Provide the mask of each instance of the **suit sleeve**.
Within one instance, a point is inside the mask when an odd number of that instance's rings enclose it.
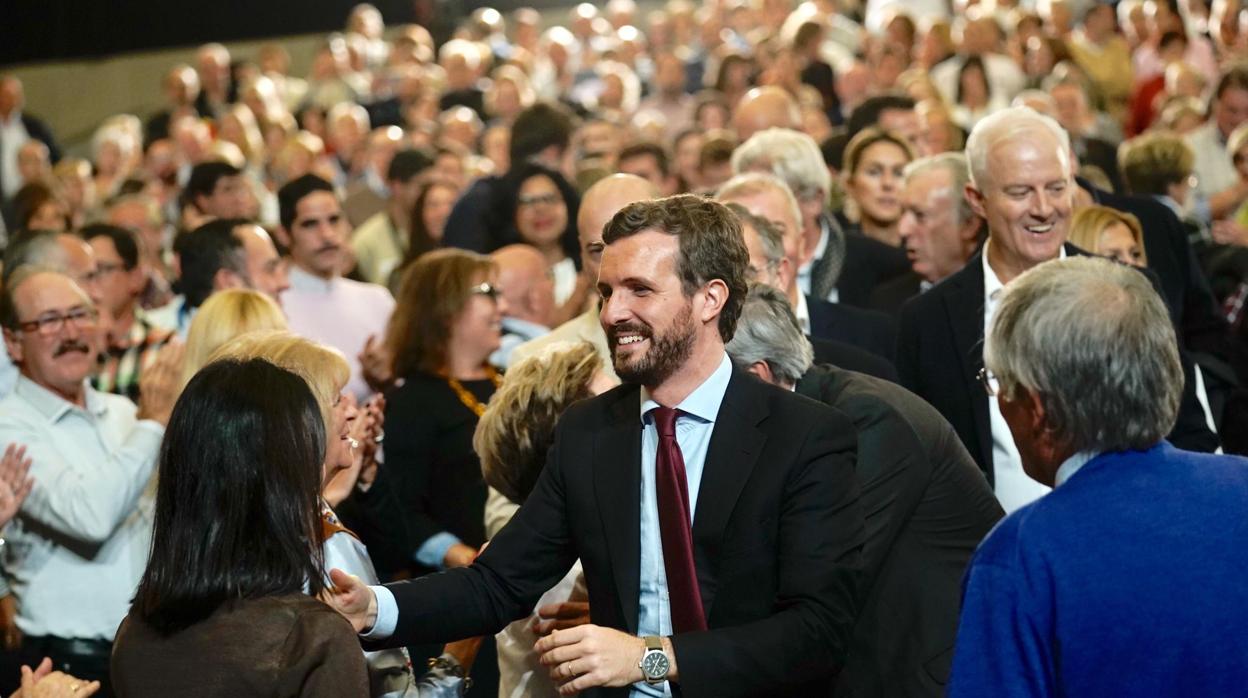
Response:
[[[897,335],[897,344],[895,362],[901,385],[916,394],[923,396],[918,358],[919,354],[919,337],[916,308],[914,302],[907,302],[902,308]]]
[[[577,558],[565,512],[565,484],[560,461],[560,438],[557,431],[556,442],[535,488],[525,503],[472,565],[389,585],[399,610],[398,622],[393,635],[383,643],[387,647],[451,641],[486,634],[495,634],[510,622],[529,615],[539,598],[566,574]]]
[[[854,470],[855,440],[853,427],[844,416],[829,410],[810,429],[783,491],[777,545],[777,591],[774,614],[764,619],[731,627],[673,636],[672,641],[679,672],[681,693],[688,698],[734,695],[776,695],[786,687],[827,677],[834,668],[843,665],[859,603],[858,590],[865,527]]]

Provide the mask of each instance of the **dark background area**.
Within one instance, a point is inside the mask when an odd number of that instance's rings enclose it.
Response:
[[[0,0],[0,65],[42,62],[63,59],[80,59],[136,51],[195,45],[211,41],[223,42],[342,30],[350,11],[361,0],[208,0],[201,2],[171,0]],[[418,21],[418,11],[428,16],[434,10],[435,0],[372,0],[389,25]],[[456,9],[437,1],[438,15]]]

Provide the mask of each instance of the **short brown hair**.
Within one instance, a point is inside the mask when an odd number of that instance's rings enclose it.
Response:
[[[748,290],[747,274],[749,259],[743,236],[740,219],[722,204],[700,196],[685,194],[656,200],[633,202],[617,212],[604,229],[603,240],[607,245],[644,231],[655,230],[677,237],[679,244],[676,272],[681,281],[684,294],[689,297],[699,288],[715,278],[723,281],[728,288],[729,296],[718,319],[719,334],[725,343],[731,340]]]
[[[395,307],[388,326],[386,344],[392,355],[395,377],[405,377],[416,371],[438,373],[446,369],[446,352],[453,320],[463,309],[471,295],[470,290],[475,280],[494,271],[495,265],[489,258],[479,254],[456,249],[442,249],[427,253],[413,262],[404,274]]]
[[[556,423],[566,408],[576,401],[590,397],[590,383],[604,363],[592,344],[583,342],[561,346],[523,361],[510,368],[502,385],[492,398],[477,425],[473,439],[473,448],[480,457],[482,473],[486,483],[515,503],[523,503],[533,488],[546,462],[547,451],[553,443]]]
[[[1155,195],[1166,194],[1169,186],[1180,182],[1192,174],[1195,162],[1194,152],[1179,135],[1168,132],[1153,132],[1131,139],[1120,146],[1118,156],[1120,170],[1128,192],[1143,195]]]

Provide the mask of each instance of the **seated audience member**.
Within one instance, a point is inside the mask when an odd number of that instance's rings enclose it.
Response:
[[[562,163],[573,129],[571,118],[562,107],[543,102],[538,102],[520,113],[513,124],[509,152],[510,172],[534,161],[553,169],[558,169]],[[480,178],[473,183],[456,202],[446,222],[444,244],[482,253],[486,253],[515,240],[504,240],[497,237],[504,231],[494,229],[491,223],[501,195],[500,183],[506,174]]]
[[[257,216],[258,206],[245,174],[241,170],[226,162],[208,161],[196,165],[192,168],[183,193],[185,200],[193,206],[205,223],[212,218],[252,220]]]
[[[790,130],[769,130],[757,134],[734,151],[732,159],[734,173],[763,172],[779,177],[797,199],[800,213],[796,235],[801,242],[791,253],[797,273],[798,286],[803,294],[834,303],[866,308],[872,290],[880,283],[907,271],[909,267],[903,250],[861,235],[849,235],[827,206],[833,182],[819,148],[809,136]]]
[[[660,144],[653,142],[640,142],[627,146],[621,150],[617,158],[616,168],[619,172],[639,176],[651,183],[660,194],[665,196],[676,193],[677,181],[670,167],[668,153]]]
[[[879,312],[865,310],[842,303],[832,303],[800,291],[797,276],[790,270],[800,268],[799,256],[803,241],[800,225],[801,205],[783,181],[768,174],[756,172],[736,176],[723,185],[717,193],[719,201],[738,203],[752,213],[780,225],[782,249],[788,261],[786,271],[775,280],[782,283],[804,332],[815,338],[847,343],[891,362],[895,348],[896,330],[893,320]]]
[[[777,86],[762,86],[750,90],[741,96],[731,114],[733,127],[740,142],[748,141],[753,135],[762,131],[775,128],[797,130],[801,127],[800,109],[794,97],[787,91]]]
[[[384,209],[367,219],[351,235],[351,245],[356,261],[356,269],[363,280],[376,284],[386,285],[393,271],[407,255],[410,242],[415,236],[412,230],[414,212],[425,186],[419,175],[433,165],[428,153],[418,150],[405,150],[396,153],[390,161],[386,176],[388,194]]]
[[[290,288],[282,294],[282,304],[293,332],[335,348],[345,355],[352,368],[350,391],[359,401],[365,399],[373,392],[365,378],[359,357],[373,338],[383,336],[395,300],[384,286],[359,282],[341,277],[349,251],[349,227],[332,184],[314,175],[305,175],[284,185],[278,192],[281,222],[277,237],[290,252]]]
[[[1190,133],[1184,138],[1194,153],[1194,172],[1197,177],[1194,187],[1196,198],[1207,201],[1209,220],[1216,220],[1231,216],[1248,198],[1248,181],[1238,176],[1232,157],[1226,146],[1229,138],[1235,129],[1245,122],[1244,104],[1248,101],[1248,66],[1241,63],[1230,64],[1220,75],[1209,101],[1209,118],[1205,124]]]
[[[1207,226],[1192,214],[1195,195],[1192,186],[1195,168],[1195,155],[1190,146],[1179,136],[1165,132],[1151,132],[1126,141],[1119,149],[1119,162],[1126,192],[1138,196],[1149,197],[1165,205],[1180,219],[1190,243],[1197,245],[1207,242]]]
[[[351,371],[344,358],[335,350],[283,331],[259,331],[245,334],[223,346],[213,354],[212,361],[262,359],[304,378],[316,399],[327,430],[321,485],[321,538],[325,564],[378,583],[378,576],[368,550],[360,538],[340,521],[334,507],[358,487],[371,491],[378,465],[373,460],[380,421],[369,414],[369,407],[357,411],[353,396],[343,393]],[[366,652],[371,696],[402,697],[460,696],[463,672],[460,659],[454,655],[443,655],[444,664],[425,677],[418,686],[413,680],[411,660],[403,649]],[[469,666],[479,640],[460,645],[465,654],[464,668]],[[385,513],[397,515],[397,501],[390,497],[391,509]]]
[[[750,263],[749,276],[752,283],[764,284],[776,289],[784,288],[791,284],[792,268],[784,251],[782,236],[777,225],[763,216],[753,214],[742,205],[734,202],[730,202],[725,205],[739,218]],[[879,377],[893,382],[897,381],[896,370],[888,360],[855,346],[841,341],[811,338],[816,361]],[[809,339],[809,334],[803,327],[803,332]]]
[[[601,179],[585,191],[577,217],[577,228],[584,276],[589,279],[597,279],[603,246],[602,235],[606,225],[619,210],[629,203],[653,199],[658,193],[648,181],[634,175],[614,174]],[[549,334],[517,346],[512,353],[511,359],[514,364],[539,353],[552,343],[585,341],[596,347],[604,362],[604,371],[615,379],[606,336],[599,319],[599,299],[595,295],[590,297],[584,312],[558,326]]]
[[[712,192],[733,176],[732,157],[737,144],[736,140],[723,132],[713,132],[708,134],[701,147],[698,158],[697,175],[697,180],[700,186],[699,192]]]
[[[498,270],[499,294],[506,303],[507,311],[503,317],[501,345],[490,357],[491,364],[501,369],[511,365],[510,354],[518,345],[550,333],[555,310],[552,278],[544,257],[532,246],[524,244],[512,244],[496,250],[490,256]]]
[[[1036,266],[1006,287],[984,341],[985,387],[993,394],[1018,445],[1027,475],[1054,491],[1008,516],[982,543],[967,573],[949,696],[1018,695],[1086,695],[1151,696],[1232,695],[1243,692],[1240,643],[1233,639],[1248,623],[1248,594],[1230,569],[1240,568],[1248,540],[1240,527],[1226,525],[1227,516],[1248,506],[1248,460],[1179,450],[1164,439],[1176,422],[1185,378],[1168,309],[1143,274],[1098,259],[1070,258]]]
[[[24,231],[41,231],[66,232],[70,230],[71,224],[68,207],[47,183],[39,181],[24,184],[14,196],[11,204],[12,214],[9,219],[11,223],[8,227],[17,232]]]
[[[241,219],[216,219],[178,237],[173,246],[181,273],[178,285],[181,293],[166,305],[147,313],[148,320],[153,324],[185,337],[195,313],[212,294],[228,288],[254,289],[279,301],[289,286],[285,265],[267,232],[259,226]]]
[[[151,364],[160,348],[173,336],[170,331],[156,326],[147,319],[138,302],[149,278],[144,264],[138,236],[128,229],[102,223],[88,225],[78,232],[91,246],[96,260],[98,273],[96,285],[102,303],[110,316],[105,348],[101,353],[101,363],[92,378],[93,385],[98,391],[119,394],[137,401],[140,375]]]
[[[910,259],[912,271],[880,285],[872,293],[872,307],[896,315],[905,301],[925,291],[962,268],[981,243],[983,221],[971,208],[963,194],[969,176],[966,158],[962,153],[943,153],[914,161],[906,166],[901,194],[902,213],[898,226],[901,245]]]
[[[141,242],[142,265],[148,277],[140,301],[142,309],[148,310],[165,305],[173,297],[170,280],[173,276],[166,254],[171,252],[165,240],[166,230],[165,219],[158,203],[151,197],[140,194],[124,194],[109,202],[105,212],[105,222],[134,232]]]
[[[138,407],[123,397],[96,392],[86,381],[96,364],[99,326],[95,305],[71,276],[24,266],[8,276],[0,303],[0,320],[8,353],[22,372],[12,393],[0,400],[0,443],[25,445],[35,483],[18,517],[6,530],[5,579],[16,602],[21,661],[34,667],[47,655],[58,670],[103,684],[102,695],[111,695],[108,664],[113,638],[139,577],[133,561],[143,559],[149,551],[152,520],[148,487],[168,415],[177,394],[182,347],[171,344],[144,374]]]
[[[841,213],[843,227],[848,235],[862,235],[893,247],[901,247],[898,225],[902,213],[901,194],[904,168],[913,160],[913,152],[908,143],[899,136],[875,127],[870,127],[861,131],[851,139],[846,147],[842,172],[848,197],[845,208]]]
[[[857,621],[846,664],[839,674],[838,689],[856,695],[942,696],[956,630],[961,577],[976,547],[1003,513],[986,481],[946,420],[928,404],[897,385],[830,365],[812,365],[812,351],[782,293],[767,285],[753,285],[743,308],[740,328],[726,348],[736,364],[765,380],[834,407],[853,419],[858,432],[857,474],[861,484],[868,534],[864,552],[866,574],[863,592],[865,603]]]
[[[545,352],[514,365],[482,416],[473,438],[474,449],[480,454],[483,476],[490,487],[485,513],[486,536],[493,537],[509,521],[531,492],[546,462],[546,454],[553,443],[555,423],[571,404],[608,390],[617,382],[602,371],[604,362],[590,343],[550,345]],[[496,636],[499,661],[500,695],[554,695],[558,690],[533,648],[534,643],[549,632],[588,620],[588,598],[579,563],[574,565],[559,583],[543,594],[531,616],[513,622]]]
[[[1080,209],[1072,219],[1069,237],[1070,243],[1083,250],[1121,263],[1139,267],[1147,267],[1147,257],[1144,249],[1141,229],[1138,219],[1133,215],[1102,206],[1092,205]]]
[[[229,289],[212,295],[205,303],[191,324],[187,336],[182,384],[186,383],[204,366],[209,362],[210,358],[220,347],[245,334],[258,331],[286,330],[288,326],[281,309],[270,296],[248,289]]]
[[[1065,243],[1074,206],[1068,136],[1056,121],[1027,107],[1011,107],[981,119],[968,141],[967,157],[970,165],[970,182],[964,192],[974,212],[987,221],[988,237],[983,247],[963,268],[932,289],[908,301],[902,308],[897,357],[902,384],[932,404],[948,419],[989,480],[1007,513],[1043,495],[1048,489],[1025,475],[1017,448],[996,402],[987,400],[974,377],[982,366],[982,333],[996,311],[995,296],[1017,276],[1044,261],[1080,253]],[[1218,441],[1206,426],[1193,390],[1187,397],[1186,415],[1174,437],[1212,450]],[[1019,195],[1028,205],[1015,204]]]
[[[578,274],[579,259],[576,220],[580,198],[570,184],[556,171],[535,163],[515,167],[500,184],[500,192],[507,192],[498,202],[501,207],[492,226],[502,231],[499,239],[508,243],[523,243],[533,246],[543,255],[554,282],[555,303],[559,306],[566,306],[574,311],[583,307],[592,283]]]
[[[195,374],[175,407],[161,452],[150,557],[127,616],[119,629],[112,657],[113,679],[120,695],[186,695],[207,691],[217,695],[365,696],[369,689],[365,661],[349,625],[315,597],[326,587],[319,496],[327,430],[314,394],[300,377],[261,359],[216,361]]]

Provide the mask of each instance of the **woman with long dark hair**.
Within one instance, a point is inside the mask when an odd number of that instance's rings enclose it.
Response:
[[[324,588],[320,491],[326,427],[318,402],[303,379],[262,359],[224,360],[209,364],[191,379],[173,410],[161,449],[152,551],[130,612],[118,631],[112,659],[112,677],[118,696],[184,695],[217,696],[367,696],[369,689],[364,660],[356,635],[345,620],[314,597]]]

